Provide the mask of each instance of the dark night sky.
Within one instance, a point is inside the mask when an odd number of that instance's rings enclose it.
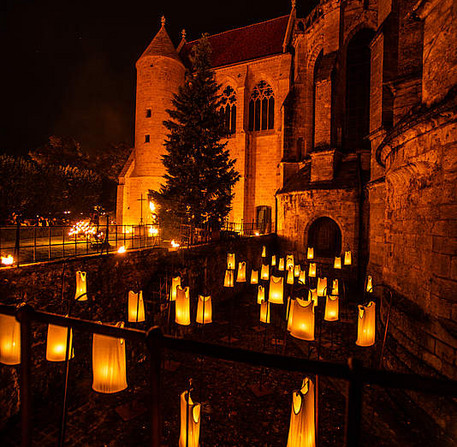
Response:
[[[167,29],[175,45],[179,42],[181,29],[186,28],[188,41],[197,38],[204,32],[215,33],[290,13],[290,1],[234,0],[228,2],[201,0],[188,1],[172,0],[157,2],[153,0],[109,1],[105,0],[7,0],[0,9],[0,51],[2,63],[1,74],[0,152],[23,153],[45,143],[50,135],[72,136],[90,150],[100,150],[107,144],[125,142],[133,145],[135,84],[135,62],[159,29],[161,14],[167,17]],[[297,2],[299,9],[313,0],[302,0]]]

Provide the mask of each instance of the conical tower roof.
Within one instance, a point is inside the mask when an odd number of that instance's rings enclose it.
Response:
[[[171,58],[176,60],[182,63],[182,62],[167,32],[165,26],[165,19],[166,18],[162,17],[162,25],[160,29],[149,45],[143,53],[139,59],[149,56],[159,56]]]

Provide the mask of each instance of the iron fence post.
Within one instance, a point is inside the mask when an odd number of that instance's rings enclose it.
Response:
[[[151,408],[151,447],[161,447],[161,416],[160,393],[162,342],[162,334],[161,330],[158,326],[154,326],[147,331],[146,340],[151,362],[150,372]]]
[[[349,358],[348,363],[350,374],[348,386],[348,395],[346,403],[345,442],[345,447],[358,447],[360,444],[360,437],[362,417],[362,402],[363,382],[361,378],[361,364],[359,360],[353,358]]]

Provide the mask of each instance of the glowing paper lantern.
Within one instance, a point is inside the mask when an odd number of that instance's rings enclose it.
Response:
[[[287,445],[287,447],[316,447],[315,434],[315,399],[314,384],[309,378],[305,378],[299,391],[294,391],[292,397],[292,407]]]
[[[318,279],[317,286],[317,295],[321,297],[325,296],[327,293],[327,279],[326,277],[322,278],[319,277]]]
[[[308,247],[307,252],[307,259],[310,260],[314,259],[314,248],[312,247]]]
[[[309,266],[309,271],[308,276],[311,277],[316,277],[316,264],[314,263],[310,263]]]
[[[272,267],[276,266],[276,255],[273,255],[271,261],[271,265]]]
[[[238,269],[236,282],[246,282],[246,262],[243,261],[238,263]]]
[[[306,272],[305,270],[301,270],[299,275],[298,282],[301,284],[305,284],[306,282]]]
[[[276,277],[272,275],[270,278],[269,296],[269,300],[268,301],[273,304],[283,304],[284,302],[283,296],[284,282],[284,278],[282,277]]]
[[[76,273],[76,287],[75,300],[82,301],[87,301],[87,287],[86,272],[78,271]]]
[[[307,301],[297,298],[294,305],[293,312],[293,316],[291,325],[290,334],[294,337],[303,340],[310,341],[314,341],[314,305],[312,300]]]
[[[288,270],[287,277],[287,281],[286,279],[287,284],[293,285],[294,283],[294,272],[293,268],[289,268]]]
[[[261,257],[263,258],[267,257],[267,255],[266,246],[263,246],[262,248],[262,252]]]
[[[270,304],[268,301],[264,301],[260,303],[260,321],[264,323],[270,323]]]
[[[265,288],[261,285],[258,286],[257,303],[260,304],[265,300]]]
[[[286,310],[287,330],[288,331],[290,331],[292,326],[293,315],[293,311],[295,302],[296,301],[288,297],[287,309]]]
[[[294,266],[294,256],[291,254],[286,256],[286,270],[289,270],[291,267],[293,270]]]
[[[251,273],[251,278],[250,283],[253,284],[258,284],[259,278],[259,274],[258,270],[252,270]]]
[[[190,300],[189,287],[182,288],[179,285],[176,290],[177,290],[175,320],[176,323],[182,325],[190,325]]]
[[[279,262],[278,269],[280,271],[284,271],[285,269],[285,265],[284,258],[279,258]]]
[[[368,275],[366,285],[366,292],[371,293],[373,292],[373,285],[372,276]]]
[[[294,271],[294,277],[298,278],[300,277],[301,269],[300,265],[298,263],[296,266],[295,264]]]
[[[232,270],[226,270],[225,274],[224,283],[224,287],[234,287],[234,271]]]
[[[134,291],[129,291],[128,298],[128,322],[140,322],[145,321],[145,310],[142,291],[138,293],[132,292]]]
[[[211,296],[205,296],[199,295],[198,300],[197,311],[196,322],[201,324],[205,324],[212,323],[212,305]]]
[[[181,286],[181,277],[179,276],[175,277],[172,277],[170,292],[170,301],[175,301],[176,299],[176,290],[177,286]]]
[[[351,265],[352,263],[352,256],[351,251],[347,251],[345,252],[344,261],[344,265]]]
[[[102,393],[114,393],[127,389],[126,368],[125,340],[123,339],[93,333],[92,363],[93,369],[93,382],[92,386],[93,390]],[[122,327],[123,323],[116,325]]]
[[[331,294],[334,295],[339,295],[339,288],[338,279],[334,279],[333,281],[332,290]]]
[[[375,303],[372,301],[365,306],[361,305],[358,306],[359,310],[358,319],[358,335],[356,343],[359,346],[370,346],[374,345],[375,341],[376,318],[375,309],[376,308]]]
[[[235,253],[228,253],[227,256],[227,269],[230,270],[234,270],[235,268]]]
[[[67,344],[68,328],[66,327],[49,324],[47,333],[46,354],[46,360],[54,362],[66,361],[66,350]],[[74,358],[74,351],[72,346],[72,342],[73,338],[72,330],[70,328],[70,334],[68,346],[69,346],[69,358]]]
[[[334,264],[334,268],[336,269],[340,269],[342,268],[341,261],[341,257],[335,257]]]
[[[324,318],[324,320],[329,321],[337,321],[339,317],[339,299],[337,295],[327,295],[326,302]]]
[[[15,316],[6,315],[0,314],[0,363],[8,365],[15,365],[20,364],[20,323],[16,320]]]
[[[200,428],[201,416],[201,404],[193,402],[188,391],[184,391],[181,395],[180,399],[181,403],[180,407],[181,411],[181,423],[180,430],[179,447],[199,447]]]
[[[268,280],[269,278],[269,265],[267,264],[262,264],[261,271],[261,280]]]

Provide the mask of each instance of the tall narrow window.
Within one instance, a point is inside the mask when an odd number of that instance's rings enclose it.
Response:
[[[151,109],[147,109],[146,112],[146,117],[149,118],[152,116],[152,112]]]
[[[236,94],[234,90],[231,86],[227,86],[222,92],[220,113],[224,126],[224,128],[227,134],[234,134],[236,131]]]
[[[150,136],[151,135],[147,134],[145,136],[145,143],[149,143],[150,141]]]
[[[249,117],[248,130],[255,131],[274,129],[274,96],[273,91],[269,84],[264,81],[260,81],[252,91],[249,103]]]

